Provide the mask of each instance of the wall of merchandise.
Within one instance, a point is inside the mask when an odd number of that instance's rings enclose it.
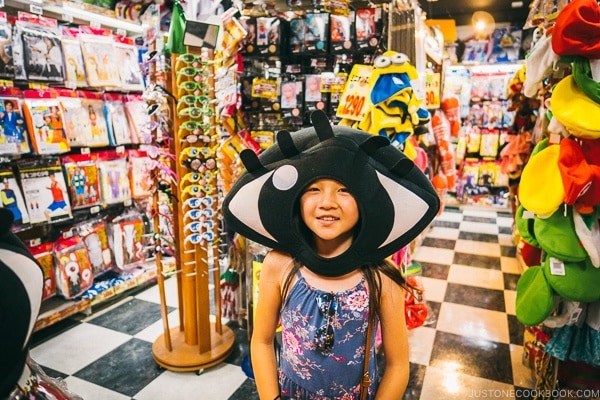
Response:
[[[444,98],[458,98],[460,121],[452,133],[453,141],[456,151],[456,163],[458,167],[458,177],[455,188],[456,198],[463,203],[508,207],[507,196],[509,184],[509,172],[507,168],[508,158],[501,152],[511,138],[520,132],[514,130],[515,112],[509,99],[509,84],[515,73],[522,65],[518,63],[505,64],[466,66],[452,66],[445,70]]]
[[[246,9],[233,18],[231,12],[222,14],[223,48],[213,59],[200,54],[181,54],[174,64],[147,35],[142,45],[109,29],[89,26],[62,25],[55,19],[20,11],[11,17],[0,11],[0,165],[2,206],[11,209],[15,218],[15,229],[44,267],[45,280],[44,303],[51,312],[57,301],[91,304],[119,291],[156,278],[155,258],[167,269],[175,268],[179,245],[184,250],[207,244],[217,244],[220,233],[218,214],[219,195],[234,181],[239,168],[235,166],[236,153],[244,146],[258,151],[269,146],[279,129],[295,130],[307,125],[311,111],[325,109],[333,121],[346,78],[354,63],[370,64],[377,53],[386,49],[387,9],[380,5],[335,14],[321,6],[321,11],[284,13],[273,10]],[[51,316],[40,328],[68,315]],[[415,10],[410,7],[394,12],[414,15]],[[174,214],[174,204],[179,204],[186,213]],[[156,32],[160,32],[160,18],[155,18]]]

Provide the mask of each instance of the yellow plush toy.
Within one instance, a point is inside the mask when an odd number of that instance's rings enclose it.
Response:
[[[369,80],[371,107],[362,121],[341,120],[340,125],[351,126],[375,135],[386,136],[394,143],[399,145],[405,142],[408,137],[414,133],[414,127],[429,122],[430,118],[429,112],[421,107],[422,99],[419,95],[419,90],[415,90],[413,86],[418,79],[418,73],[405,54],[393,51],[387,51],[375,59],[373,71]]]

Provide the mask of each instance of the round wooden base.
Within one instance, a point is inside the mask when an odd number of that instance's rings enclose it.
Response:
[[[232,351],[234,343],[234,335],[232,330],[226,326],[222,326],[223,335],[218,335],[214,328],[214,323],[211,323],[211,350],[203,353],[199,352],[198,345],[190,345],[185,342],[184,332],[177,327],[170,330],[170,334],[172,347],[172,351],[168,350],[165,344],[164,334],[160,335],[154,342],[152,347],[154,358],[158,365],[168,370],[179,372],[199,371],[216,365],[224,361]]]

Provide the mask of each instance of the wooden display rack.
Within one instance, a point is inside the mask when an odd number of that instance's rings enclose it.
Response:
[[[176,272],[178,288],[180,327],[169,328],[166,304],[164,296],[164,277],[159,262],[157,278],[162,304],[163,334],[156,339],[152,347],[154,359],[163,368],[177,372],[194,371],[200,372],[204,369],[214,366],[224,361],[232,351],[235,339],[233,331],[221,323],[220,270],[219,265],[218,242],[219,235],[215,227],[215,242],[209,245],[214,252],[210,258],[206,245],[186,243],[182,207],[186,194],[178,187],[176,199],[173,205],[173,215],[176,226],[174,230],[179,263]],[[172,148],[176,162],[175,170],[180,179],[192,171],[179,163],[183,143],[176,136]],[[166,86],[177,92],[177,71],[175,67],[178,55],[173,53],[171,57],[173,67],[167,78]],[[213,294],[216,319],[214,323],[210,321],[209,273],[213,273],[214,289]],[[176,112],[172,112],[174,130],[176,135],[181,122],[194,119],[190,116],[179,117]],[[213,55],[212,51],[205,53],[206,49],[188,47],[187,52],[202,55],[204,59],[212,60]],[[218,228],[219,222],[215,215],[214,226]],[[215,87],[211,77],[209,85]],[[176,111],[175,103],[170,110]],[[215,260],[209,265],[210,259]]]

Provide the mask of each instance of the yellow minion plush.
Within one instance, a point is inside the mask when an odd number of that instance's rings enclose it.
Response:
[[[393,51],[387,51],[375,59],[374,66],[369,82],[371,89],[370,99],[372,104],[370,109],[363,121],[351,121],[349,125],[376,135],[386,136],[394,143],[401,145],[414,131],[414,127],[429,122],[430,118],[429,112],[421,106],[422,100],[417,96],[417,92],[413,88],[413,82],[418,79],[418,73],[405,54]],[[341,125],[347,125],[343,121]]]

